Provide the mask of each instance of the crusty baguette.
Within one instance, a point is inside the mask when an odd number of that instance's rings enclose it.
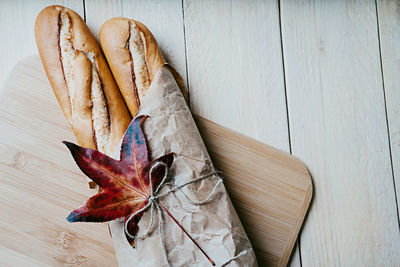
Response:
[[[35,37],[42,62],[57,99],[67,119],[71,125],[78,142],[82,146],[98,150],[110,156],[118,146],[123,135],[131,120],[131,117],[100,49],[95,39],[86,24],[78,14],[67,8],[60,6],[50,6],[43,9],[39,14],[35,23]]]
[[[146,93],[158,69],[165,64],[164,58],[151,32],[141,23],[137,21],[119,17],[110,19],[104,23],[100,30],[100,43],[109,64],[112,72],[132,116],[135,115],[140,104],[140,100]]]

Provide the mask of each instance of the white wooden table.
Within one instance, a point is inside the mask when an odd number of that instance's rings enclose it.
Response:
[[[6,0],[0,2],[0,84],[4,82],[13,65],[25,56],[37,53],[33,29],[34,20],[39,11],[47,5],[58,3],[74,9],[83,16],[96,35],[103,22],[110,17],[123,16],[141,20],[154,34],[166,58],[185,78],[189,90],[191,107],[196,113],[268,144],[289,152],[305,162],[314,178],[314,198],[290,266],[400,266],[399,208],[397,199],[400,195],[400,51],[400,4],[393,1],[209,1],[190,0],[128,1],[87,0],[73,1],[22,1]]]

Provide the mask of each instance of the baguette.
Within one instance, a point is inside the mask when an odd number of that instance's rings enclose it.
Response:
[[[141,99],[145,96],[147,91],[159,68],[165,64],[165,60],[151,32],[140,22],[130,19],[120,17],[110,19],[103,24],[100,30],[100,43],[109,65],[130,112],[131,116],[135,116],[139,107]],[[178,73],[173,71],[176,75],[180,77]]]
[[[131,117],[102,53],[94,37],[81,17],[70,9],[60,6],[50,6],[43,9],[39,14],[35,23],[35,35],[38,48],[44,68],[60,106],[73,130],[79,144],[84,147],[96,149],[105,154],[110,155],[118,148],[121,139],[131,120]]]
[[[137,114],[151,116],[144,124],[147,143],[153,158],[172,152],[176,155],[170,170],[174,177],[168,182],[176,187],[195,181],[208,173],[214,178],[220,177],[215,171],[200,135],[193,120],[192,115],[181,94],[183,81],[172,68],[168,68],[154,38],[147,28],[139,22],[122,18],[115,18],[105,22],[100,31],[100,43],[121,92],[133,117]],[[249,241],[233,208],[225,189],[220,181],[205,179],[195,186],[185,189],[183,194],[168,194],[168,190],[164,191],[162,202],[171,210],[182,216],[175,221],[184,223],[192,233],[196,233],[202,248],[221,267],[229,263],[233,266],[257,266],[256,260]],[[163,212],[159,209],[159,223],[152,226],[153,216],[153,207],[141,218],[137,226],[140,231],[136,234],[145,236],[133,251],[126,239],[126,226],[123,221],[116,220],[109,223],[119,266],[165,266],[173,264],[177,266],[210,266],[203,254],[193,250],[193,244],[177,226],[162,222]],[[200,200],[207,196],[212,197],[191,209],[185,202],[192,199]]]

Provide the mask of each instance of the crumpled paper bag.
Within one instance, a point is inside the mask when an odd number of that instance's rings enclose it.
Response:
[[[168,68],[164,66],[157,73],[144,99],[142,100],[138,115],[142,114],[151,116],[144,121],[144,133],[147,139],[151,160],[167,153],[174,152],[175,156],[173,164],[169,171],[176,186],[198,177],[215,171],[205,146],[201,138],[186,102]],[[255,256],[247,236],[233,207],[225,188],[222,182],[208,203],[201,205],[193,205],[186,199],[180,191],[170,193],[159,200],[173,215],[219,267],[243,251],[248,252],[231,262],[226,266],[257,266]],[[147,237],[135,241],[136,248],[132,248],[126,239],[124,232],[124,225],[122,220],[113,221],[109,223],[119,266],[168,266],[159,236],[158,225],[158,216],[155,215],[152,230]],[[208,260],[167,214],[163,214],[163,234],[169,261],[172,266],[212,266]],[[201,200],[208,196],[220,178],[215,174],[210,178],[184,187],[183,191],[194,200]],[[138,235],[144,232],[150,221],[150,212],[146,211],[140,221]],[[162,190],[168,190],[167,186]]]

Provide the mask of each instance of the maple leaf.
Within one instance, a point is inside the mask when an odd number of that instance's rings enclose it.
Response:
[[[92,180],[102,188],[103,191],[93,196],[83,205],[79,208],[71,212],[67,218],[68,222],[105,222],[117,219],[123,217],[127,217],[143,208],[148,204],[148,200],[152,193],[151,188],[155,189],[161,182],[166,171],[165,165],[153,168],[151,175],[153,181],[149,181],[149,173],[153,165],[160,161],[170,167],[173,161],[173,153],[167,154],[149,163],[147,145],[146,140],[141,128],[141,123],[147,116],[141,115],[133,119],[124,135],[121,148],[120,156],[120,160],[116,160],[96,150],[81,147],[69,142],[62,142],[67,146],[80,169]],[[129,222],[128,229],[131,234],[135,235],[137,231],[137,225],[143,212],[135,215]],[[127,239],[130,243],[134,240]]]
[[[64,141],[64,143],[68,148],[81,171],[102,188],[103,191],[93,196],[83,205],[79,208],[71,212],[67,218],[68,222],[105,222],[125,217],[125,227],[131,236],[135,236],[138,230],[138,224],[147,204],[148,206],[149,199],[153,194],[152,189],[157,189],[166,174],[167,170],[172,164],[174,157],[173,153],[166,154],[149,163],[147,145],[146,140],[141,128],[141,123],[148,116],[142,115],[134,118],[125,133],[122,142],[120,154],[120,160],[116,160],[96,150],[81,147],[72,143]],[[159,205],[183,231],[200,250],[214,267],[215,263],[174,217],[161,203]],[[133,246],[134,240],[125,233],[125,235],[129,243]],[[151,170],[152,181],[149,180]]]

